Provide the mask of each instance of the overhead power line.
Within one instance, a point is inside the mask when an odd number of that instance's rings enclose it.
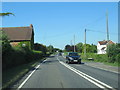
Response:
[[[87,30],[87,31],[96,32],[102,33],[106,34],[106,32],[99,31],[88,29]],[[120,33],[110,33],[108,34],[118,35]]]

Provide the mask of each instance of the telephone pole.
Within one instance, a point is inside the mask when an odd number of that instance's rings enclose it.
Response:
[[[106,24],[107,28],[106,26],[107,34],[107,43],[109,40],[109,36],[108,25],[108,10],[106,13]]]
[[[70,43],[72,47],[72,39],[70,42]]]
[[[75,34],[74,37],[74,52],[76,52],[75,47]]]
[[[84,45],[85,43],[84,50],[84,56],[86,60],[86,30],[85,28],[84,39]]]

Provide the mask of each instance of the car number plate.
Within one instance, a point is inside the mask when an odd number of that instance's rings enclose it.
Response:
[[[79,60],[74,60],[74,62],[77,62]]]

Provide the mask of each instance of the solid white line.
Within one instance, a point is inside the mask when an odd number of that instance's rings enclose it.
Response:
[[[92,83],[101,88],[105,88],[105,87],[113,89],[114,88],[68,65],[58,59],[58,58],[57,58],[59,62],[66,67],[86,79]],[[100,85],[100,84],[102,84]],[[104,87],[104,86],[106,86]],[[94,80],[94,81],[93,81]]]
[[[35,67],[35,70],[32,71],[30,75],[26,78],[18,88],[17,90],[18,90],[23,87],[23,86],[28,80],[36,70],[37,69],[40,67],[40,64]]]
[[[113,71],[106,69],[94,66],[92,66],[88,64],[85,65],[96,68],[107,71],[112,72],[118,74],[120,74],[120,72],[114,71]],[[65,56],[62,57],[65,58]]]

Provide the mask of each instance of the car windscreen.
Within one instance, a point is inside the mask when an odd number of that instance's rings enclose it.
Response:
[[[78,56],[78,53],[69,53],[69,56]]]

